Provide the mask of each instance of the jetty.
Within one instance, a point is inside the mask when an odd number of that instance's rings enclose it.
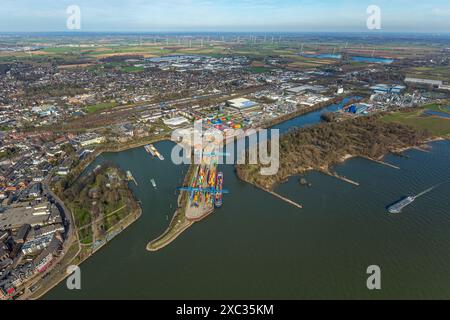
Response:
[[[355,186],[360,186],[360,183],[357,182],[343,176],[341,176],[335,172],[334,173],[327,171],[321,171],[325,174],[340,180],[351,184]]]
[[[265,191],[280,199],[285,202],[291,205],[292,205],[297,208],[302,209],[303,209],[303,206],[285,197],[280,195],[280,194],[274,192],[266,189],[262,189]]]
[[[266,192],[283,201],[297,208],[302,209],[303,209],[303,207],[302,205],[291,200],[273,191],[263,187],[251,182],[247,181],[246,182],[261,190]]]
[[[365,159],[382,165],[395,169],[400,170],[401,168],[395,165],[385,162],[381,160],[375,159],[368,157],[362,157]]]
[[[426,148],[418,147],[413,147],[412,149],[422,152],[426,153],[430,153],[430,150],[424,149]]]

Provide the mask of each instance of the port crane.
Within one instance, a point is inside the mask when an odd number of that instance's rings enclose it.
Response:
[[[197,155],[203,155],[204,157],[208,157],[225,156],[231,156],[231,154],[230,153],[218,152],[204,152],[198,151],[196,150],[194,154]]]

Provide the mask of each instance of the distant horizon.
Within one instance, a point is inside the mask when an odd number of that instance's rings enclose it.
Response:
[[[29,34],[64,34],[68,35],[87,34],[164,34],[184,34],[188,35],[203,34],[258,34],[262,35],[281,34],[293,34],[291,35],[300,34],[317,34],[360,35],[369,35],[376,36],[389,34],[387,35],[450,35],[450,31],[437,32],[427,31],[416,31],[412,32],[402,31],[387,31],[383,30],[371,31],[273,31],[269,30],[265,31],[259,31],[239,30],[235,31],[205,30],[179,31],[170,30],[148,31],[132,31],[134,30],[121,31],[91,30],[93,31],[85,30],[58,30],[44,30],[40,31],[0,31],[0,35]]]
[[[9,32],[61,32],[67,30],[68,8],[74,5],[80,9],[81,27],[82,32],[129,32],[133,33],[142,32],[273,32],[338,32],[349,33],[370,31],[367,26],[369,6],[378,6],[381,11],[381,30],[373,30],[374,33],[450,33],[450,8],[447,0],[430,0],[425,3],[416,1],[398,0],[260,0],[89,0],[61,0],[56,2],[49,0],[3,0],[0,16],[0,33]]]

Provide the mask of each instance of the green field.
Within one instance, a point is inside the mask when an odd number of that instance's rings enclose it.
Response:
[[[81,208],[77,205],[76,205],[70,210],[73,212],[75,219],[76,225],[80,227],[80,226],[84,226],[89,224],[90,222],[91,224],[91,214],[89,210],[82,208]]]
[[[93,236],[91,228],[87,228],[79,231],[79,236],[81,244],[87,245],[91,245],[93,241]]]
[[[388,114],[384,116],[383,120],[387,122],[402,123],[416,128],[430,131],[433,135],[445,137],[450,138],[450,119],[445,118],[436,116],[430,116],[424,115],[424,111],[428,110],[432,110],[440,112],[444,111],[440,108],[446,108],[436,104],[434,105],[427,106],[417,111],[411,112],[397,112]],[[447,109],[446,113],[450,113]]]
[[[86,48],[74,47],[55,47],[53,48],[46,48],[42,50],[43,52],[55,54],[66,54],[70,53],[75,52],[79,53],[80,52],[86,51]]]
[[[146,69],[144,67],[128,66],[124,66],[119,69],[123,72],[130,73],[137,73],[142,72]]]
[[[421,67],[411,68],[407,70],[407,76],[419,78],[432,79],[437,79],[446,81],[450,81],[450,66],[446,66],[423,67]]]
[[[85,109],[87,113],[94,113],[99,111],[113,108],[117,106],[117,103],[113,102],[104,102],[106,103],[101,103],[94,105],[87,106]]]
[[[270,68],[261,66],[262,67],[257,66],[253,66],[249,68],[249,71],[256,74],[260,74],[264,73],[269,72],[273,69]]]
[[[450,103],[448,104],[443,105],[437,104],[433,104],[425,106],[425,109],[433,110],[433,111],[445,113],[450,114]]]

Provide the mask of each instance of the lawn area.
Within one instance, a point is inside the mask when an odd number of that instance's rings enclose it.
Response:
[[[450,103],[445,105],[434,104],[428,105],[424,107],[426,109],[433,110],[433,111],[445,113],[450,114]]]
[[[269,72],[273,69],[267,67],[261,66],[251,66],[250,68],[249,66],[249,71],[255,74],[260,74],[268,72]]]
[[[384,121],[391,122],[406,124],[419,129],[425,129],[430,131],[433,135],[440,136],[444,136],[450,139],[450,119],[442,118],[435,116],[427,116],[422,113],[426,110],[431,109],[429,105],[427,107],[418,111],[412,112],[397,112],[385,115],[383,119]]]
[[[119,69],[123,72],[130,73],[137,73],[142,72],[146,69],[144,67],[128,66],[124,66],[126,67],[122,67]]]
[[[101,103],[94,105],[88,106],[85,108],[86,112],[90,113],[94,113],[103,110],[113,108],[117,106],[117,103],[113,102],[104,102],[106,103]]]
[[[85,208],[81,208],[78,206],[74,207],[76,208],[72,208],[72,212],[73,212],[76,224],[78,228],[81,228],[91,223],[91,214],[89,210]]]
[[[80,242],[85,245],[89,245],[92,244],[93,240],[93,236],[91,228],[87,228],[83,230],[78,231],[80,232],[79,233]]]
[[[407,70],[407,75],[413,77],[431,79],[438,79],[447,80],[447,82],[450,78],[450,70],[449,66],[436,66],[434,67],[419,67],[411,68]]]

